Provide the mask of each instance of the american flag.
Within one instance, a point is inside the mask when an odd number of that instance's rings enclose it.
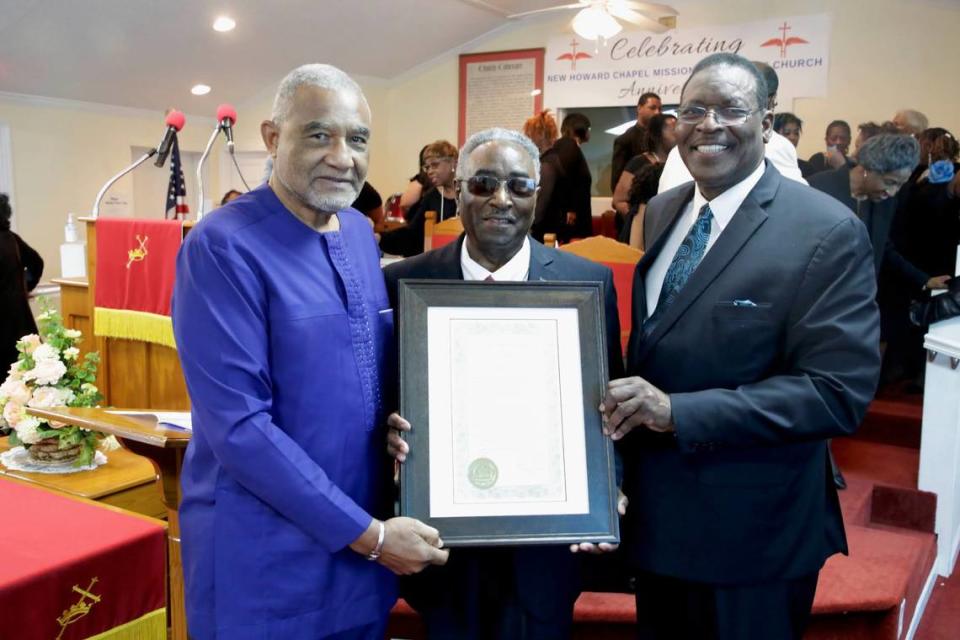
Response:
[[[184,219],[189,213],[189,207],[186,201],[186,192],[184,176],[182,168],[177,136],[174,136],[171,155],[170,169],[171,173],[167,193],[165,213],[165,219]]]

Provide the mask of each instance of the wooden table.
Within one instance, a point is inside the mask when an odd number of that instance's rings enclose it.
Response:
[[[168,568],[170,584],[169,608],[172,640],[187,640],[187,634],[178,512],[180,497],[180,487],[179,480],[185,451],[191,437],[190,431],[161,428],[153,421],[147,419],[113,414],[99,408],[68,408],[38,409],[28,408],[28,413],[42,418],[67,423],[103,433],[117,436],[125,447],[149,460],[154,465],[161,500],[166,509],[168,525]],[[128,409],[132,412],[150,413],[149,409]]]
[[[107,452],[108,462],[94,472],[82,472],[66,474],[47,474],[9,470],[0,463],[0,476],[14,479],[76,497],[93,500],[129,511],[160,519],[166,518],[166,510],[155,488],[157,473],[150,461],[125,449]],[[7,438],[0,438],[0,453],[12,448]]]

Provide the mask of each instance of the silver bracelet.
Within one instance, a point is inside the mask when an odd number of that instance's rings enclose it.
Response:
[[[381,556],[385,537],[385,527],[383,521],[378,521],[379,527],[378,539],[375,548],[365,557],[369,561],[375,561]]]

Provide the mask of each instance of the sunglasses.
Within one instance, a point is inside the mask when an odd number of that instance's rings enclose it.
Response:
[[[506,184],[508,190],[512,195],[523,198],[531,197],[536,193],[537,182],[533,178],[514,177],[506,179],[488,175],[476,175],[467,179],[461,179],[460,182],[465,182],[467,190],[470,194],[480,197],[489,197],[495,194],[500,188],[502,184]]]

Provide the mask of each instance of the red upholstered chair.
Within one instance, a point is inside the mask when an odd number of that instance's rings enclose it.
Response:
[[[640,250],[607,237],[596,236],[582,240],[575,241],[560,247],[561,251],[567,251],[610,267],[613,272],[614,287],[616,291],[621,331],[621,344],[625,351],[630,332],[632,313],[632,300],[633,278],[635,266],[644,253]]]
[[[459,216],[447,219],[438,223],[436,221],[436,212],[428,210],[425,214],[424,237],[424,252],[439,248],[456,240],[464,230]]]

